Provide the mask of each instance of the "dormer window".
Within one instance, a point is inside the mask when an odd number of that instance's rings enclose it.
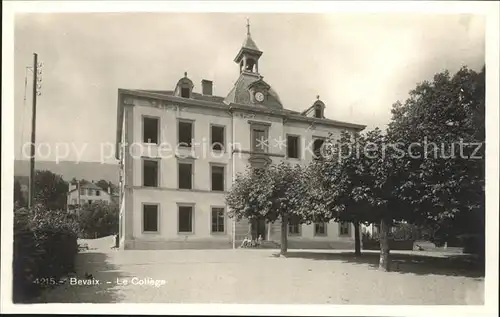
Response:
[[[307,117],[323,119],[325,118],[324,114],[325,104],[320,100],[319,95],[316,96],[317,100],[312,105],[301,113],[303,115],[307,116]]]
[[[191,80],[187,77],[187,73],[185,72],[184,74],[185,76],[179,80],[176,86],[174,95],[179,97],[186,98],[191,98],[191,94],[194,86]]]
[[[181,97],[184,98],[190,98],[190,89],[186,87],[187,88],[181,88]]]
[[[318,118],[323,118],[323,112],[321,108],[322,107],[317,106],[315,109],[315,117]]]

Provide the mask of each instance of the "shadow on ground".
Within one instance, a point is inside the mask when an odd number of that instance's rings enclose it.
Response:
[[[39,303],[114,303],[119,302],[122,298],[118,291],[117,284],[117,279],[129,278],[124,273],[120,271],[112,264],[108,261],[109,255],[96,251],[85,251],[78,254],[76,260],[76,274],[75,279],[82,281],[88,281],[93,279],[87,279],[86,276],[91,275],[94,280],[97,280],[101,283],[92,285],[71,285],[69,278],[64,284],[51,289],[44,291],[42,295],[37,301]]]
[[[428,275],[430,274],[452,276],[460,276],[477,278],[484,277],[485,269],[484,263],[475,259],[473,256],[463,255],[451,255],[442,257],[413,254],[400,254],[395,253],[390,254],[391,262],[391,272],[408,273],[420,275]],[[375,252],[365,252],[360,256],[355,256],[354,252],[338,252],[334,253],[320,252],[288,251],[286,258],[300,258],[318,260],[322,260],[341,261],[345,263],[350,263],[366,265],[372,268],[378,268],[379,260],[379,253]]]

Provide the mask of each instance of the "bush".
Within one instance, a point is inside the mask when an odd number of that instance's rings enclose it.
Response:
[[[395,236],[390,234],[389,241],[389,246],[391,250],[413,250],[414,240],[411,236],[407,235],[407,231],[405,229],[405,235],[399,235]],[[368,231],[362,234],[362,248],[365,250],[380,250],[380,242],[378,234],[371,235]]]
[[[484,234],[466,234],[458,236],[458,239],[461,243],[463,247],[463,253],[478,255],[480,259],[484,259],[485,253],[485,238]]]
[[[78,231],[78,225],[75,218],[63,211],[50,211],[39,206],[30,210],[23,208],[14,210],[14,246],[13,269],[13,301],[16,303],[29,301],[37,296],[44,287],[56,286],[61,277],[74,270],[74,262],[78,249],[77,239]]]
[[[83,206],[79,216],[79,222],[81,230],[81,234],[83,238],[98,238],[116,234],[118,233],[119,219],[119,211],[117,203],[108,203],[97,201],[89,205]]]

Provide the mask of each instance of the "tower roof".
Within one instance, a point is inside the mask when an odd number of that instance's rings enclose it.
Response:
[[[247,20],[247,36],[244,42],[242,47],[257,51],[259,51],[258,47],[257,46],[251,37],[250,28],[250,23],[248,18]]]
[[[262,55],[262,51],[260,51],[253,39],[252,39],[250,31],[250,25],[248,19],[247,20],[247,32],[246,37],[243,43],[243,44],[234,60],[235,62],[239,63],[242,57],[245,53],[249,55],[256,56],[257,58],[261,56]]]
[[[259,51],[258,47],[257,46],[251,37],[252,36],[248,33],[246,38],[242,46],[244,48],[250,49],[252,50]]]

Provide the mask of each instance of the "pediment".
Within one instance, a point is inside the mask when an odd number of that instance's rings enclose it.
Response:
[[[254,88],[268,90],[272,87],[268,84],[262,79],[262,78],[256,81],[255,81],[248,86],[249,89],[256,89]]]

